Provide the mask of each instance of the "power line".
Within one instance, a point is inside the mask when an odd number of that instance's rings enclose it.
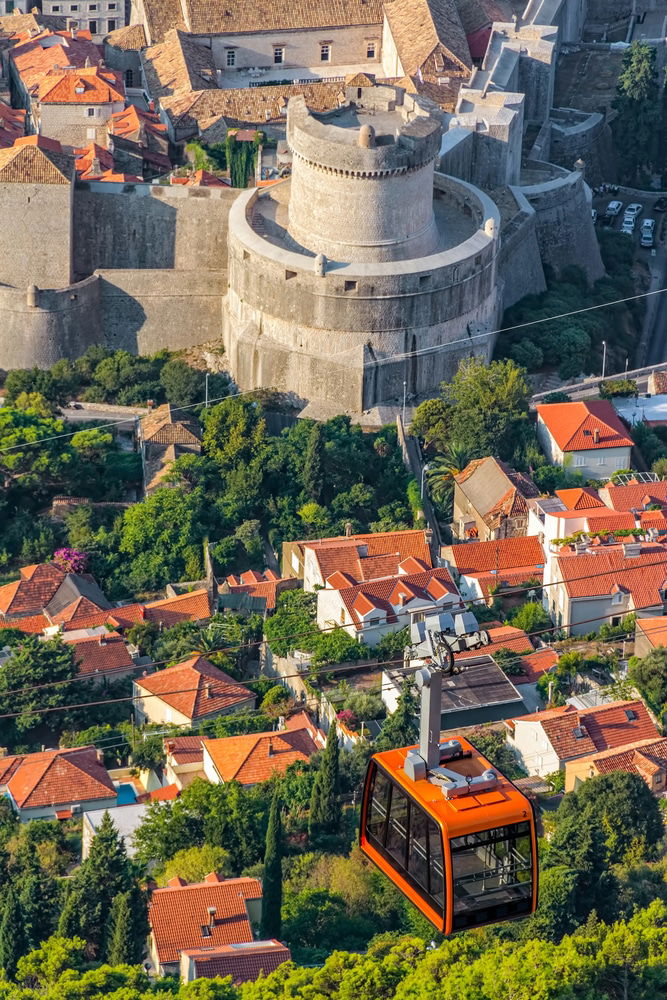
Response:
[[[500,334],[575,316],[584,313],[658,295],[667,291],[665,287],[577,309],[476,334],[471,334],[440,344],[422,348],[409,352],[397,352],[375,360],[372,364],[379,366],[445,351],[458,344],[468,344],[472,341],[491,338]],[[46,437],[0,449],[0,454],[22,449],[35,445],[72,436],[80,431],[74,431]],[[239,391],[208,400],[209,404],[256,393],[261,387],[249,390]],[[118,426],[126,423],[132,418],[128,417],[98,425],[97,430]],[[205,405],[206,399],[178,407],[179,410],[186,410]],[[348,366],[331,358],[328,361],[347,371]]]
[[[545,590],[550,587],[590,580],[609,574],[613,571],[608,569],[565,580],[553,580],[547,583],[529,584],[511,588],[512,595],[538,590]],[[297,639],[312,638],[340,628],[339,624],[336,623],[322,627],[276,637],[276,641],[285,642]],[[4,696],[23,694],[42,689],[86,680],[85,676],[76,677],[34,685],[19,689],[3,692]],[[269,644],[271,640],[262,638],[233,645],[229,645],[207,651],[209,653],[230,653]],[[390,618],[408,617],[410,609],[380,615],[379,623],[386,622]],[[526,633],[529,637],[542,635],[548,632],[559,631],[575,626],[562,626],[554,625],[549,628],[538,630],[533,633]],[[664,558],[654,561],[642,563],[637,569],[645,569],[654,566],[661,566],[667,563],[667,552]],[[152,662],[146,666],[161,666],[171,662],[173,658]],[[121,667],[114,671],[105,672],[103,676],[108,677],[116,673],[127,672],[127,667]],[[602,620],[598,617],[575,623],[579,625],[591,623]],[[462,597],[463,604],[471,604],[474,613],[474,602]],[[122,606],[109,611],[110,616],[115,611],[122,612]],[[645,608],[639,608],[633,610],[645,610],[655,605],[649,605]],[[202,631],[206,631],[211,625],[207,625]],[[197,655],[194,649],[190,655]],[[206,652],[199,655],[207,656]],[[7,625],[11,628],[11,622]]]

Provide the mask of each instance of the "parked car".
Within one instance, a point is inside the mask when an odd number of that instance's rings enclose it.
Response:
[[[67,408],[69,408],[79,410],[83,409],[83,405],[80,403],[76,401],[69,401],[67,404]]]
[[[654,234],[652,230],[643,230],[641,236],[640,245],[645,248],[652,248],[654,241]]]
[[[667,212],[667,197],[660,197],[656,202],[653,207],[655,212]]]
[[[622,202],[615,200],[610,202],[607,206],[605,214],[609,217],[615,217],[619,215],[623,206]]]
[[[629,217],[625,216],[623,220],[621,228],[621,232],[632,235],[635,229],[635,221],[633,217]]]
[[[625,216],[628,217],[629,216],[635,219],[642,213],[643,209],[643,205],[639,203],[632,203],[626,207],[625,212]]]
[[[654,219],[647,218],[642,221],[642,233],[647,231],[654,232],[656,223]]]

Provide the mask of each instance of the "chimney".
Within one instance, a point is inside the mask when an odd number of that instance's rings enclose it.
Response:
[[[84,66],[85,68],[89,68],[91,67],[91,63],[89,55],[88,57],[87,55],[85,61]]]
[[[98,642],[99,646],[103,647],[107,645],[107,640],[104,636],[100,636]]]
[[[345,527],[345,536],[347,537],[351,537],[352,535],[352,526],[351,522],[346,522]]]
[[[600,432],[598,428],[593,429],[593,440],[595,444],[599,444],[600,438]]]
[[[102,172],[99,158],[95,156],[92,158],[90,172],[92,176],[96,177],[100,176]]]
[[[213,697],[212,690],[212,684],[208,681],[205,686],[206,696],[207,700]]]
[[[209,917],[209,926],[212,930],[215,925],[215,918],[217,911],[216,906],[208,906],[207,910]]]

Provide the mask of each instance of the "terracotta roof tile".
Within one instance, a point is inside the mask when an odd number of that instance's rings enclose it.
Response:
[[[89,32],[77,30],[75,38],[69,31],[52,31],[48,29],[33,37],[27,34],[19,36],[18,44],[10,50],[9,57],[14,64],[24,86],[30,93],[35,93],[49,71],[69,66],[84,68],[86,64],[98,65],[101,59],[101,49],[93,43]]]
[[[71,70],[52,70],[40,81],[38,96],[40,103],[58,103],[75,104],[82,103],[87,105],[125,103],[125,88],[121,74],[117,71],[95,65]]]
[[[142,438],[147,442],[155,443],[163,445],[176,444],[200,446],[202,437],[199,425],[191,415],[168,404],[164,404],[157,407],[149,414],[141,419],[141,430]]]
[[[195,978],[210,978],[231,976],[233,984],[239,985],[245,982],[254,982],[261,976],[267,976],[285,962],[291,960],[290,949],[276,940],[226,945],[215,948],[200,948],[185,950],[181,953],[192,960]]]
[[[152,44],[162,41],[169,30],[176,28],[185,30],[185,25],[180,0],[144,0],[143,7],[145,18],[145,26],[149,37],[148,41]]]
[[[386,532],[345,537],[324,538],[316,542],[304,541],[297,543],[312,550],[318,564],[324,582],[336,572],[344,573],[358,582],[398,575],[400,564],[410,557],[417,559],[427,567],[432,565],[430,551],[423,530]]]
[[[104,39],[104,43],[124,51],[132,51],[139,50],[147,46],[147,42],[145,30],[143,24],[134,24],[121,27],[107,34]]]
[[[181,790],[179,788],[176,784],[170,784],[154,790],[148,794],[148,801],[172,801],[180,797]]]
[[[641,510],[653,504],[657,504],[661,506],[667,506],[667,480],[649,483],[630,484],[625,486],[616,486],[608,483],[601,491],[601,496],[610,507],[618,511]]]
[[[571,511],[581,510],[605,506],[598,493],[595,489],[588,487],[583,488],[575,488],[556,490],[555,495],[564,503],[566,508]]]
[[[521,569],[532,566],[537,570],[544,562],[544,555],[538,536],[519,536],[484,542],[473,542],[456,544],[451,547],[453,565],[460,574],[479,573],[495,570],[506,570]],[[543,572],[540,567],[539,576]]]
[[[663,646],[667,646],[667,616],[660,617],[637,618],[636,623],[636,629],[641,632],[650,642],[654,647]]]
[[[200,655],[196,655],[182,663],[137,679],[138,697],[144,692],[158,696],[160,700],[193,721],[226,711],[242,705],[254,707],[255,695]]]
[[[51,563],[46,563],[24,567],[20,571],[20,579],[0,587],[0,611],[8,616],[25,616],[41,613],[44,607],[50,602],[65,578],[66,573]]]
[[[209,89],[218,89],[215,63],[211,49],[193,40],[190,35],[177,29],[168,31],[162,41],[148,48],[141,53],[141,61],[150,95],[155,99]]]
[[[632,772],[644,773],[648,770],[647,763],[653,764],[652,771],[667,767],[667,738],[654,739],[650,738],[641,740],[623,747],[619,750],[613,748],[598,754],[591,754],[589,759],[599,773],[607,773],[617,770]]]
[[[18,765],[14,766],[9,780],[0,772],[0,781],[6,784],[7,790],[19,808],[26,809],[48,806],[64,805],[69,803],[116,798],[116,789],[104,766],[99,761],[95,747],[52,750],[17,757]],[[0,768],[8,762],[4,758],[0,763]]]
[[[180,952],[189,948],[199,948],[202,942],[202,926],[212,923],[210,935],[205,940],[211,946],[253,941],[253,935],[244,901],[252,899],[261,899],[262,892],[260,882],[253,878],[235,878],[218,881],[205,881],[188,885],[171,886],[153,891],[149,903],[149,922],[160,964],[169,964],[178,962]],[[216,911],[212,921],[208,907],[214,907]]]
[[[339,590],[340,596],[357,630],[361,630],[363,626],[360,616],[362,612],[357,602],[360,595],[367,601],[367,610],[379,609],[388,622],[397,622],[396,609],[401,606],[401,594],[405,603],[414,598],[428,602],[431,606],[438,601],[427,589],[429,582],[435,580],[441,582],[452,597],[453,604],[460,603],[460,595],[448,571],[444,567],[404,576],[390,577],[358,584]]]
[[[26,113],[25,109],[15,109],[11,107],[3,101],[0,101],[0,149],[11,147],[16,139],[22,137],[25,133]]]
[[[380,29],[383,19],[383,8],[381,0],[291,0],[255,0],[251,4],[245,0],[227,0],[222,4],[208,0],[184,0],[187,29],[195,33],[231,33],[273,31],[285,31],[315,28],[376,25]],[[155,4],[160,0],[144,0]]]
[[[208,590],[203,589],[147,603],[145,607],[145,619],[169,626],[182,621],[207,621],[211,616]]]
[[[0,619],[0,628],[10,628],[19,630],[28,634],[41,634],[50,624],[49,620],[43,613],[38,615],[9,619]]]
[[[177,765],[181,765],[189,763],[194,763],[203,761],[203,756],[202,737],[198,736],[172,736],[165,738],[164,743],[165,754],[172,758]]]
[[[316,112],[326,111],[338,107],[341,92],[341,83],[316,83],[296,84],[217,90],[203,90],[162,98],[159,105],[170,118],[174,127],[183,130],[190,128],[193,134],[203,133],[222,121],[225,127],[255,125],[259,127],[270,122],[285,122],[288,99],[292,96],[303,95],[310,110]]]
[[[240,578],[231,575],[226,578],[226,583],[231,593],[244,593],[256,597],[265,599],[267,611],[276,607],[277,595],[288,580],[276,577],[273,573],[270,579],[266,573],[251,572],[242,574]],[[249,579],[252,575],[256,579]]]
[[[616,585],[631,593],[635,609],[648,608],[662,604],[662,587],[667,579],[667,546],[658,543],[641,545],[640,555],[633,557],[625,556],[622,544],[597,547],[581,554],[566,554],[555,557],[556,566],[570,598],[580,598],[610,595]]]
[[[73,158],[62,152],[55,152],[45,147],[43,142],[23,146],[19,138],[11,148],[0,149],[0,183],[17,183],[70,185],[73,169]]]
[[[286,730],[215,739],[205,739],[202,743],[222,781],[226,782],[235,780],[245,785],[254,785],[267,780],[275,773],[282,774],[290,764],[299,761],[308,761],[313,754],[323,748],[324,738],[302,712],[289,721]]]
[[[658,732],[643,703],[639,700],[616,702],[606,705],[580,710],[574,709],[571,705],[541,713],[536,713],[511,720],[512,724],[518,721],[539,722],[561,761],[584,756],[593,752],[622,747],[637,740],[657,737]]]
[[[100,675],[124,670],[133,670],[135,664],[128,650],[126,641],[121,636],[109,634],[98,638],[81,638],[72,640],[68,643],[73,647],[74,657],[80,676],[87,676]],[[65,632],[63,641],[68,642]]]
[[[392,0],[384,5],[384,10],[404,74],[411,75],[440,66],[440,75],[466,74],[473,66],[465,33],[455,3],[451,0]],[[435,60],[435,66],[429,67],[429,60]]]
[[[625,426],[608,400],[544,404],[536,406],[537,412],[561,451],[565,452],[623,447],[632,447],[633,443]],[[594,438],[597,430],[599,437],[597,443]]]
[[[478,584],[484,599],[488,602],[498,588],[503,591],[510,591],[514,588],[520,588],[524,586],[530,581],[543,581],[543,567],[534,565],[515,569],[494,571],[482,573],[466,573],[466,580],[475,580]]]

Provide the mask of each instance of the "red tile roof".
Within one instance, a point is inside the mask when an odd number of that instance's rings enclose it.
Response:
[[[24,85],[30,93],[36,94],[42,82],[51,70],[61,70],[65,66],[74,66],[80,69],[85,68],[86,60],[95,67],[101,61],[101,49],[93,43],[89,31],[77,31],[74,39],[71,32],[65,31],[54,32],[48,29],[35,36],[20,35],[18,44],[10,50],[9,57],[14,63]]]
[[[593,532],[623,530],[631,530],[635,528],[635,520],[634,515],[629,512],[614,512],[605,507],[596,509],[588,512],[586,516],[587,530]]]
[[[202,737],[198,736],[188,736],[186,737],[172,736],[164,739],[164,745],[165,753],[173,760],[176,765],[184,765],[190,763],[194,763],[203,761],[203,756]]]
[[[278,594],[289,580],[280,578],[270,570],[265,570],[263,574],[252,570],[238,575],[230,575],[225,579],[231,593],[244,593],[256,597],[265,599],[267,611],[275,608]],[[288,583],[291,587],[291,579]]]
[[[11,147],[16,139],[25,135],[25,127],[26,111],[23,109],[16,109],[12,108],[3,101],[0,101],[0,148],[7,148]]]
[[[237,682],[200,655],[195,655],[189,659],[177,665],[137,679],[138,698],[145,692],[155,695],[163,702],[193,721],[228,711],[245,704],[254,708],[255,696],[252,691]]]
[[[12,798],[19,808],[26,809],[48,806],[57,806],[94,800],[107,800],[116,798],[116,789],[108,773],[98,759],[96,748],[92,747],[53,750],[7,758],[0,759],[0,783],[5,785]]]
[[[528,566],[510,570],[493,571],[486,573],[466,573],[466,579],[477,581],[483,597],[488,602],[495,593],[496,587],[505,592],[510,592],[514,588],[521,588],[531,581],[537,580],[541,582],[543,578],[543,567]]]
[[[535,683],[544,672],[549,670],[558,662],[559,656],[554,650],[547,648],[533,650],[531,640],[525,631],[510,625],[504,625],[491,627],[486,625],[492,642],[483,649],[484,653],[493,656],[499,649],[505,649],[517,654],[516,663],[524,669],[524,674],[509,674],[510,679],[515,685],[522,684]],[[470,659],[479,656],[479,650],[473,650],[454,655],[456,660]]]
[[[226,945],[215,948],[200,948],[184,950],[182,954],[193,961],[195,978],[210,978],[231,976],[233,984],[239,985],[245,982],[254,982],[262,975],[267,976],[285,962],[291,960],[290,949],[276,940]]]
[[[285,730],[214,739],[203,739],[203,745],[222,781],[227,782],[235,780],[245,785],[254,785],[267,780],[275,773],[282,774],[290,764],[299,761],[308,761],[313,754],[322,748],[324,739],[303,712],[289,719]]]
[[[125,99],[125,89],[121,74],[114,70],[94,65],[71,69],[51,70],[42,80],[39,87],[39,99],[40,103],[76,104],[81,103],[86,105],[123,103]]]
[[[582,598],[610,595],[616,586],[630,593],[635,609],[648,608],[662,604],[662,588],[667,578],[667,546],[659,543],[641,544],[640,555],[628,558],[624,553],[623,545],[616,544],[596,547],[581,554],[563,554],[555,557],[555,564],[570,598]]]
[[[139,621],[152,621],[169,627],[182,621],[207,621],[211,616],[208,593],[204,588],[196,591],[143,604],[138,603],[130,604],[91,614],[78,620],[74,628],[94,627],[107,623],[116,628],[128,628]]]
[[[538,415],[561,451],[584,451],[623,447],[632,447],[633,443],[625,426],[608,400],[543,404],[536,406]],[[597,443],[595,439],[596,430],[598,435]]]
[[[180,795],[180,790],[176,784],[170,784],[154,790],[148,794],[148,801],[171,801],[177,799]]]
[[[601,496],[609,506],[615,510],[626,511],[635,509],[640,510],[654,504],[667,507],[667,479],[659,482],[631,484],[623,486],[616,486],[608,483],[601,492]]]
[[[646,774],[653,773],[657,770],[667,768],[667,738],[652,739],[648,738],[623,747],[621,750],[612,749],[598,754],[590,754],[590,760],[600,774],[618,770],[638,773],[642,778]]]
[[[667,646],[667,617],[650,617],[648,618],[637,618],[636,623],[637,630],[641,631],[654,647],[663,646]]]
[[[130,105],[122,111],[115,112],[109,119],[108,129],[110,133],[127,139],[138,140],[141,134],[142,129],[163,137],[167,137],[167,127],[160,120],[157,114],[137,108],[135,105]]]
[[[416,599],[434,604],[447,593],[452,594],[453,604],[460,603],[460,596],[448,570],[441,568],[416,573],[383,578],[339,589],[339,595],[358,631],[364,626],[360,616],[372,609],[378,609],[386,621],[393,622],[397,621],[395,609],[408,604],[411,600]]]
[[[0,629],[13,628],[25,633],[40,634],[51,624],[48,618],[43,614],[40,614],[21,618],[9,619],[0,619]]]
[[[451,545],[451,559],[454,566],[461,575],[487,572],[493,570],[514,570],[532,567],[536,570],[535,575],[542,576],[543,552],[538,536],[519,536],[485,542],[473,542]]]
[[[89,676],[107,674],[125,670],[132,670],[135,666],[128,650],[126,641],[120,635],[108,634],[110,635],[91,638],[80,638],[72,640],[67,644],[73,646],[74,658],[78,666],[78,672],[80,676]]]
[[[253,941],[253,935],[245,904],[245,900],[262,899],[261,883],[255,878],[238,878],[223,880],[212,874],[205,881],[188,885],[171,885],[153,891],[149,904],[149,920],[159,962],[164,965],[178,962],[180,951],[201,947],[202,940],[212,946]],[[212,923],[210,936],[202,939],[202,926]],[[212,919],[208,911],[213,906],[216,912]]]
[[[572,511],[588,509],[605,506],[598,494],[597,490],[589,487],[583,488],[575,488],[556,490],[555,494],[565,505],[567,509]]]
[[[593,752],[622,747],[642,739],[656,738],[658,731],[641,700],[615,702],[607,705],[580,710],[568,705],[545,712],[539,712],[509,720],[510,730],[517,722],[526,721],[540,723],[550,743],[561,761],[588,755]],[[635,718],[628,718],[628,714],[632,714]]]
[[[26,616],[39,614],[53,597],[67,574],[52,563],[24,566],[20,571],[20,580],[0,586],[0,611],[8,616]]]
[[[53,615],[51,620],[53,624],[65,624],[65,623],[77,625],[81,619],[87,618],[92,614],[98,614],[101,610],[90,598],[81,596],[67,605],[59,612]]]
[[[412,556],[424,563],[429,567],[433,565],[424,530],[385,532],[343,537],[326,538],[316,541],[304,541],[297,543],[305,548],[309,548],[314,552],[324,582],[337,571],[348,574],[356,581],[370,580],[375,569],[380,566],[382,576],[397,575],[400,563]],[[375,556],[391,557],[380,563],[372,562]]]

